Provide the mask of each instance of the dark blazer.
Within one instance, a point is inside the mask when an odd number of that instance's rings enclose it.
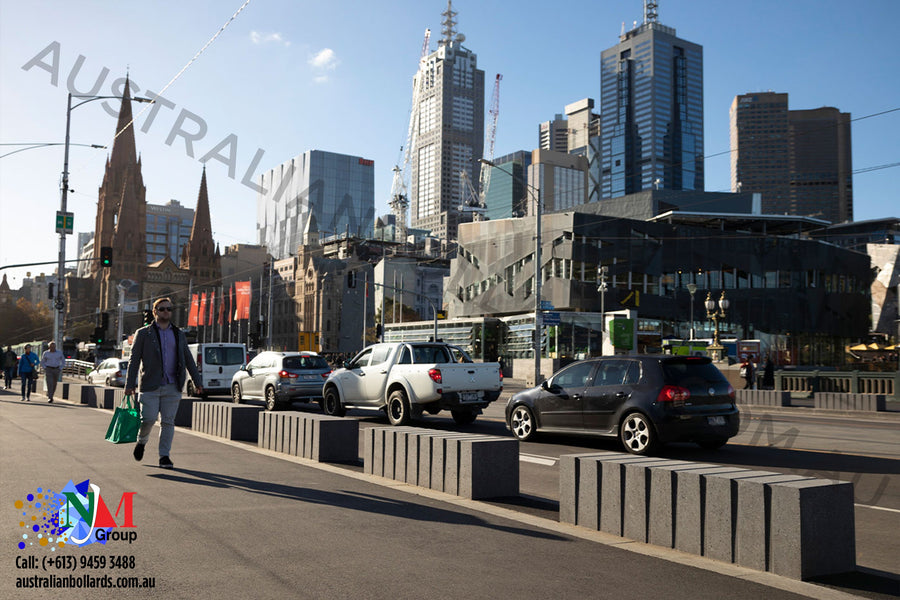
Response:
[[[137,330],[134,339],[126,377],[126,388],[136,388],[137,377],[140,369],[140,392],[157,390],[162,384],[162,366],[161,345],[158,326],[154,322]],[[178,389],[183,389],[186,375],[185,370],[189,371],[195,386],[200,387],[200,376],[194,360],[189,351],[186,338],[183,332],[174,325],[170,324],[176,339],[176,377]]]

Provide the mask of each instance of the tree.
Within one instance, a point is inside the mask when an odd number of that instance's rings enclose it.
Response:
[[[6,345],[38,340],[48,340],[52,337],[53,327],[53,314],[45,304],[39,304],[36,308],[28,299],[20,298],[15,304],[5,303],[0,306],[0,340]]]

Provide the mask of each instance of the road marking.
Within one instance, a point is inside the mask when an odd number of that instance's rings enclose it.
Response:
[[[860,507],[897,513],[900,513],[900,509],[889,508],[871,505],[861,504],[857,503],[853,505],[856,507]]]
[[[553,466],[557,464],[558,460],[550,457],[520,453],[519,460],[523,462],[531,463],[548,466]]]

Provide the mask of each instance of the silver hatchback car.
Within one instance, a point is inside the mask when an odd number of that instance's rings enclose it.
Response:
[[[108,358],[103,361],[85,377],[89,383],[97,385],[105,385],[111,387],[124,387],[127,373],[128,361],[118,358]]]
[[[321,399],[324,382],[333,369],[323,357],[313,352],[285,352],[267,351],[259,354],[233,376],[231,386],[232,399],[237,404],[246,399],[261,399],[265,401],[266,409],[271,411],[296,400],[302,401],[317,400]]]

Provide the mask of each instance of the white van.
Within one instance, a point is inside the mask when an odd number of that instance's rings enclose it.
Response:
[[[246,363],[247,357],[246,346],[242,343],[197,343],[188,345],[200,373],[203,392],[202,396],[222,394],[230,394],[230,388],[233,375]],[[186,392],[188,396],[198,396],[188,374],[186,385]]]

